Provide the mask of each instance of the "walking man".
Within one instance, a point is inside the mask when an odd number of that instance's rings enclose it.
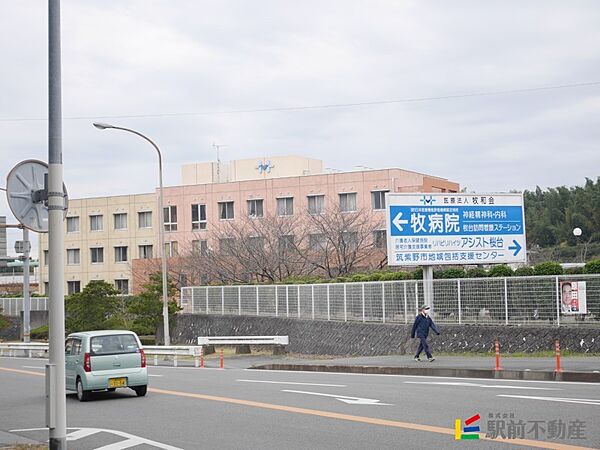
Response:
[[[415,338],[415,336],[420,339],[420,342],[415,357],[415,361],[420,361],[420,355],[424,350],[429,362],[433,362],[435,359],[431,353],[427,340],[430,328],[438,335],[440,334],[439,330],[429,315],[430,306],[424,305],[420,308],[420,312],[417,316],[414,322],[411,333],[411,338]]]

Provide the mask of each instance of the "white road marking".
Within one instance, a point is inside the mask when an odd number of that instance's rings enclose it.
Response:
[[[96,428],[79,428],[69,427],[68,430],[76,430],[67,433],[66,437],[67,441],[74,441],[99,433],[109,433],[126,439],[125,440],[97,448],[95,450],[119,450],[143,445],[147,445],[164,450],[183,450],[183,449],[154,441],[117,430],[113,430]],[[49,428],[29,428],[27,429],[17,429],[11,430],[8,432],[46,431]]]
[[[567,398],[545,397],[524,396],[516,395],[499,394],[498,397],[517,398],[523,399],[536,400],[558,402],[569,403],[582,404],[594,406],[600,406],[600,399],[589,399]]]
[[[489,378],[450,377],[438,376],[409,375],[393,374],[375,374],[359,373],[337,372],[308,371],[288,370],[256,369],[251,368],[241,369],[245,371],[250,371],[254,373],[259,372],[286,373],[326,375],[376,377],[408,378],[427,379],[443,379],[462,380],[489,381],[511,383],[539,383],[550,384],[573,385],[579,385],[591,387],[596,386],[600,386],[600,383],[588,382],[556,381],[530,380],[495,379]]]
[[[383,403],[376,399],[363,398],[322,393],[304,391],[288,390],[281,390],[284,392],[303,394],[319,396],[331,397],[348,404],[369,405],[381,405],[392,406],[391,404]]]
[[[45,370],[45,367],[41,366],[29,366],[25,365],[21,367],[24,367],[22,368],[36,369],[41,370]]]
[[[421,382],[415,381],[404,381],[405,384],[413,384],[436,385],[453,386],[476,387],[484,388],[501,389],[514,389],[537,390],[562,390],[564,389],[556,388],[535,387],[527,386],[501,385],[491,385],[474,383],[464,382],[445,382],[425,381]]]
[[[329,384],[309,383],[299,382],[277,381],[260,380],[240,379],[235,380],[241,382],[260,383],[275,384],[298,385],[314,386],[329,387],[347,387],[346,385],[334,384]]]
[[[153,374],[148,374],[148,377],[163,377],[163,375]]]

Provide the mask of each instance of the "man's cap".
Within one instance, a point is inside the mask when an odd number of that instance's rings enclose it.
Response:
[[[423,304],[425,305],[422,305],[420,309],[421,311],[424,310],[429,310],[430,308],[430,306]]]

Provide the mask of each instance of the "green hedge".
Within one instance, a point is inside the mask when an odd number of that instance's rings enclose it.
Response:
[[[600,259],[596,259],[590,261],[586,264],[584,269],[586,274],[600,274]]]
[[[563,275],[563,269],[559,262],[544,262],[534,266],[534,275],[540,276],[547,275]]]

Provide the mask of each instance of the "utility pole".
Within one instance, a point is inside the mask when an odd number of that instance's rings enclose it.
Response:
[[[30,289],[30,279],[29,275],[30,263],[30,252],[29,231],[27,227],[23,227],[23,300],[23,342],[28,343],[30,342],[30,312],[31,308]]]
[[[66,429],[65,355],[64,350],[65,329],[64,316],[64,234],[63,225],[65,205],[63,187],[62,128],[61,58],[60,0],[48,0],[48,28],[49,48],[48,58],[49,68],[48,77],[49,83],[48,166],[48,211],[49,255],[49,363],[46,367],[47,403],[47,423],[49,430],[49,450],[67,450]]]

